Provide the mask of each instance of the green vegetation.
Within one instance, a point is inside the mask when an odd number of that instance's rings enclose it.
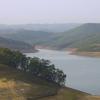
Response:
[[[41,31],[35,31],[29,30],[25,30],[21,29],[23,30],[18,30],[13,32],[13,33],[6,34],[2,34],[4,37],[12,39],[16,39],[18,41],[23,41],[27,43],[31,43],[29,44],[33,45],[47,41],[45,40],[48,39],[48,40],[51,39],[52,35],[55,35],[52,33]]]
[[[55,68],[56,67],[52,64],[49,64],[51,63],[47,60],[36,58],[31,58],[27,57],[21,53],[17,51],[12,51],[6,48],[0,48],[0,63],[3,64],[10,66],[16,69],[17,70],[19,70],[30,75],[32,79],[32,76],[35,76],[48,81],[54,83],[55,83],[62,86],[63,85],[64,85],[66,77],[67,76],[63,73],[64,72],[60,70]]]
[[[33,75],[31,79],[30,76],[31,75],[29,75],[24,72],[17,70],[14,68],[4,65],[0,64],[0,100],[36,100],[40,98],[46,97],[52,95],[56,95],[59,88],[57,85],[50,83],[46,82],[48,81],[42,80],[41,79],[34,76]]]
[[[11,34],[7,37],[14,39],[15,39],[16,36],[18,40],[21,40],[27,42],[27,43],[17,41],[3,38],[0,38],[0,47],[8,47],[4,48],[0,48],[0,100],[100,100],[100,96],[92,96],[86,93],[69,88],[68,88],[64,86],[66,77],[62,70],[55,68],[55,65],[51,64],[50,65],[50,61],[42,59],[37,58],[33,58],[27,57],[18,51],[15,50],[26,51],[31,51],[33,50],[31,45],[27,44],[28,43],[34,44],[42,46],[49,46],[49,47],[62,50],[62,49],[71,48],[78,48],[78,52],[83,52],[83,53],[83,55],[88,55],[84,51],[88,52],[88,54],[89,55],[91,55],[91,52],[95,52],[97,53],[92,55],[98,55],[98,52],[100,52],[100,24],[96,24],[92,23],[90,24],[85,24],[73,29],[63,33],[56,34],[45,32],[39,31],[39,32],[27,30],[20,30],[13,34]],[[6,48],[8,48],[10,48],[15,51],[10,50]],[[45,35],[40,36],[41,33]],[[26,34],[25,36],[24,38],[24,34]],[[31,33],[35,32],[34,33],[34,34]],[[21,35],[19,34],[22,33]]]
[[[65,87],[66,88],[61,88],[58,93],[58,94],[54,96],[51,96],[41,99],[38,100],[88,100],[86,99],[82,99],[85,98],[87,96],[92,96],[90,95],[80,91],[69,88]],[[94,98],[93,100],[95,100]]]
[[[9,26],[11,25],[5,26],[7,25],[3,26],[1,24],[0,31],[0,36],[7,38],[12,39],[19,41],[23,41],[27,43],[30,43],[32,45],[38,45],[45,44],[47,41],[50,42],[60,35],[62,34],[59,32],[63,32],[76,27],[80,25],[81,24],[74,23],[76,24],[67,23],[69,24],[35,24],[19,25],[15,25],[15,26],[13,25]]]
[[[78,27],[68,31],[64,33],[60,36],[54,40],[50,43],[47,44],[52,47],[56,47],[58,49],[74,48],[78,48],[79,51],[100,51],[100,44],[99,46],[100,42],[100,24],[91,23],[85,24],[84,24]]]
[[[97,52],[99,52],[100,50],[100,24],[98,23],[86,23],[88,24],[84,24],[69,30],[65,32],[59,33],[45,32],[41,31],[25,30],[25,27],[24,29],[13,32],[12,33],[11,35],[10,33],[7,35],[8,34],[2,35],[8,38],[14,39],[16,38],[18,40],[24,41],[33,45],[34,43],[36,46],[47,47],[54,49],[58,49],[63,50],[67,48],[78,48],[79,51]]]
[[[85,98],[83,97],[89,95],[80,91],[75,90],[70,88],[64,87],[63,88],[58,86],[59,85],[53,84],[55,83],[48,82],[42,79],[42,80],[39,78],[34,76],[33,75],[31,79],[30,76],[30,75],[26,73],[9,66],[0,64],[0,100],[68,100],[66,99],[71,100],[79,100],[79,98]]]
[[[55,68],[55,66],[53,65],[47,60],[36,58],[31,58],[27,57],[18,51],[12,51],[6,48],[0,48],[0,100],[68,100],[96,100],[96,98],[99,98],[100,98],[100,97],[95,97],[83,92],[73,89],[69,88],[64,86],[66,75],[60,70]],[[97,99],[98,100],[100,99]]]
[[[18,50],[22,52],[35,52],[36,51],[33,45],[32,47],[30,44],[20,41],[18,41],[10,39],[0,37],[0,47],[3,48],[8,48],[14,50]]]

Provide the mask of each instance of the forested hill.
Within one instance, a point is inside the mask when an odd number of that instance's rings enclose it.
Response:
[[[13,40],[5,38],[0,37],[0,47],[8,48],[14,50],[18,50],[22,52],[35,52],[36,51],[35,48],[28,44],[24,42]]]
[[[51,41],[60,35],[62,34],[59,32],[63,32],[76,27],[80,25],[81,24],[73,23],[68,23],[66,24],[27,24],[11,25],[0,25],[0,36],[7,38],[13,39],[26,42],[32,44],[32,45],[35,44],[43,44],[47,42],[47,41]]]
[[[87,51],[100,51],[100,24],[98,23],[86,23],[69,30],[65,32],[57,33],[47,32],[36,30],[38,31],[33,31],[33,28],[32,31],[30,27],[28,30],[27,28],[29,27],[23,27],[27,29],[17,29],[19,28],[16,29],[18,30],[13,29],[15,30],[10,29],[5,31],[5,30],[0,31],[0,35],[4,37],[17,40],[27,42],[25,43],[30,43],[31,45],[35,45],[34,44],[38,46],[44,47],[48,47],[52,49],[59,49],[74,48],[78,48],[78,50]],[[47,27],[46,25],[45,27]],[[42,25],[41,26],[42,28]]]
[[[57,68],[47,60],[36,58],[31,58],[27,57],[21,53],[17,51],[12,51],[6,48],[0,48],[0,100],[80,100],[78,99],[83,100],[83,99],[85,96],[92,96],[88,94],[74,89],[69,88],[64,86],[66,78],[66,76],[63,72],[63,71]],[[84,99],[84,100],[88,100],[86,99]]]
[[[52,38],[52,37],[56,37],[54,36],[56,35],[51,32],[37,31],[23,29],[20,29],[16,30],[9,30],[9,34],[6,30],[6,33],[4,29],[2,32],[1,30],[0,35],[6,38],[13,39],[20,41],[24,41],[24,42],[32,44],[32,45],[35,44],[41,43]]]
[[[64,33],[60,36],[52,41],[53,42],[46,44],[49,45],[52,47],[56,47],[57,49],[72,48],[78,48],[79,50],[94,51],[100,51],[100,24],[94,23],[87,23],[89,24],[84,24],[78,27],[68,31]]]

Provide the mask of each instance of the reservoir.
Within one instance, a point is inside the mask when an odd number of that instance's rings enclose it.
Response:
[[[86,92],[87,92],[94,95],[100,95],[100,58],[85,57],[74,55],[70,55],[70,52],[64,51],[47,50],[43,49],[39,49],[39,52],[33,53],[27,53],[26,55],[30,57],[37,57],[45,59],[50,60],[53,65],[54,63],[56,67],[64,71],[64,72],[67,76],[66,81],[66,86],[76,89]]]

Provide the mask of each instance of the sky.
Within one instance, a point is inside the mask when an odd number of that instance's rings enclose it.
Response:
[[[91,23],[100,23],[100,0],[0,0],[0,24],[24,24],[41,23]]]

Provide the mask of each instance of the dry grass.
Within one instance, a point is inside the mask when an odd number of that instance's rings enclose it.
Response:
[[[29,77],[24,73],[14,70],[14,69],[4,65],[0,65],[0,100],[100,100],[99,96],[92,96],[87,94],[80,91],[75,90],[70,88],[61,88],[58,92],[57,94],[58,87],[57,87],[53,84],[47,82],[43,80],[37,79],[39,78],[34,77],[32,81],[30,78],[31,77]]]
[[[0,100],[27,100],[28,98],[32,98],[29,100],[33,99],[31,100],[35,100],[37,98],[43,97],[51,94],[51,95],[56,93],[56,89],[57,91],[56,86],[54,89],[53,85],[39,79],[34,77],[33,80],[30,80],[29,76],[25,75],[26,74],[15,70],[13,68],[9,68],[7,65],[6,67],[2,65],[0,65]]]
[[[85,96],[85,97],[80,100],[100,100],[100,96]]]
[[[83,51],[79,52],[80,51],[76,52],[72,52],[71,54],[83,56],[96,57],[100,57],[100,52],[87,52]]]
[[[25,100],[25,98],[20,91],[21,91],[21,89],[17,90],[18,84],[14,81],[12,80],[8,81],[5,79],[1,79],[0,82],[0,100]]]
[[[57,95],[44,98],[38,100],[80,100],[80,98],[85,98],[83,97],[89,95],[86,93],[84,93],[80,91],[69,88],[61,88],[58,92],[58,94]]]

